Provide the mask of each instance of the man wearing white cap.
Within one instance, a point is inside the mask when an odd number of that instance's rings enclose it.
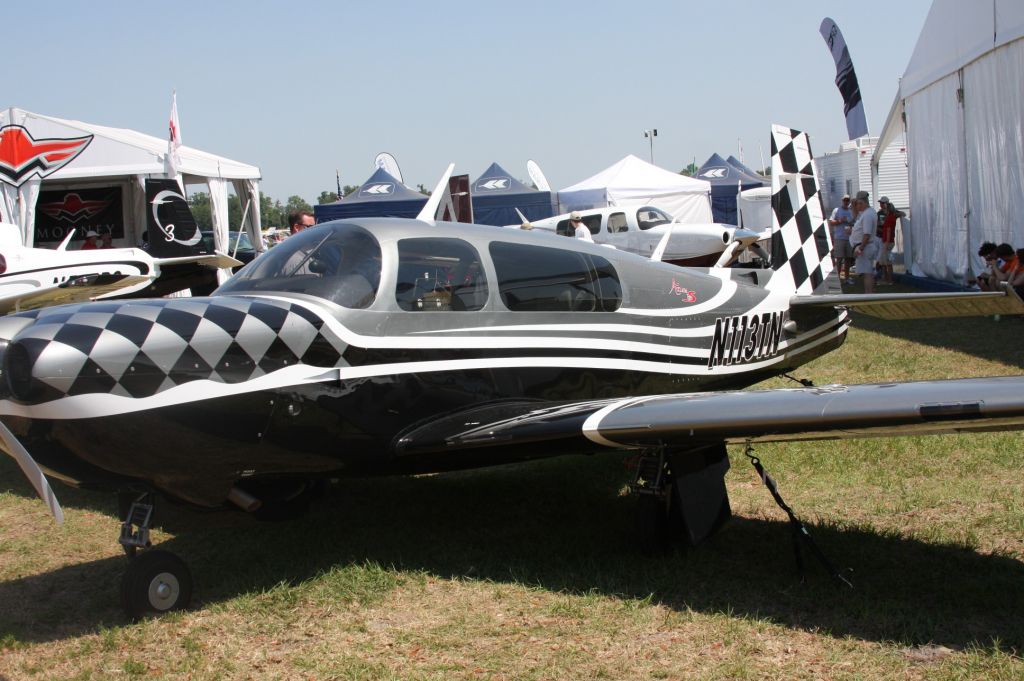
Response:
[[[79,250],[93,250],[98,249],[97,239],[99,235],[95,230],[87,230],[85,237],[85,241]]]
[[[574,234],[576,238],[588,241],[593,242],[592,234],[587,226],[583,223],[581,215],[578,211],[573,211],[570,215],[570,225],[574,230]]]
[[[855,263],[857,274],[863,277],[865,293],[873,293],[875,284],[874,267],[878,257],[880,241],[875,234],[877,227],[877,213],[870,207],[869,194],[865,191],[858,191],[853,205],[857,215],[850,237],[850,242],[854,249]]]

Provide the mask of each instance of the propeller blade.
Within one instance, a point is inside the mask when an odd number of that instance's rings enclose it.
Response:
[[[64,520],[64,515],[59,503],[45,475],[33,458],[16,437],[4,424],[0,421],[0,448],[14,458],[40,497],[46,504],[58,524],[62,524]]]

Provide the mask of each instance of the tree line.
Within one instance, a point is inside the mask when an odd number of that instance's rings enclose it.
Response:
[[[260,204],[261,230],[273,227],[282,228],[287,227],[287,217],[290,213],[303,210],[312,212],[313,206],[298,195],[291,196],[283,203],[261,192]],[[194,217],[200,229],[212,229],[212,214],[209,194],[205,192],[196,192],[190,196],[188,201]],[[236,230],[240,228],[244,207],[239,197],[229,194],[228,201],[228,212],[229,230]],[[338,200],[337,192],[322,191],[317,200],[318,204],[332,203]],[[359,186],[347,185],[342,188],[342,194],[346,195],[359,188]]]

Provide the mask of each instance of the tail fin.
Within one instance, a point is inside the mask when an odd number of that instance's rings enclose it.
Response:
[[[450,163],[426,203],[415,219],[422,221],[432,223],[438,219],[438,211],[443,210],[442,204],[446,199],[449,204],[451,201],[449,186],[449,178],[451,177],[455,164]]]
[[[772,230],[771,253],[772,267],[776,272],[766,287],[770,290],[788,290],[796,294],[809,294],[818,289],[833,268],[830,255],[832,248],[831,236],[827,227],[815,166],[806,133],[773,124],[771,134],[772,174]]]
[[[180,185],[173,179],[146,179],[148,251],[155,258],[168,258],[210,254],[213,248],[204,246],[201,232],[182,193]]]

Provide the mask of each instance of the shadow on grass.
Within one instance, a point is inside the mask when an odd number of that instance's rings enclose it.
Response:
[[[998,322],[991,317],[968,317],[940,319],[900,320],[884,320],[861,313],[853,312],[853,329],[865,329],[890,337],[899,338],[933,347],[957,351],[1024,369],[1024,354],[1022,350],[1021,337],[1024,332],[1024,318],[1016,316],[1003,317]],[[879,288],[878,293],[891,293],[922,292],[909,287],[896,286]],[[861,287],[849,288],[848,293],[862,293]]]
[[[795,571],[789,527],[786,523],[736,518],[724,531],[699,548],[654,559],[638,554],[633,539],[633,500],[617,493],[625,478],[620,460],[613,458],[551,460],[512,468],[414,478],[344,480],[304,518],[288,523],[260,524],[239,513],[197,514],[172,508],[162,515],[164,527],[178,536],[159,546],[180,554],[190,565],[196,580],[198,605],[209,605],[285,583],[296,586],[328,570],[371,563],[448,578],[522,584],[562,593],[595,593],[624,598],[646,598],[677,610],[765,619],[785,626],[877,641],[931,642],[958,647],[1000,642],[1005,647],[1024,650],[1024,564],[1012,558],[982,555],[960,547],[916,541],[866,530],[821,526],[812,530],[821,546],[838,565],[854,567],[855,591],[837,590],[818,565],[808,562],[808,581],[801,585]],[[125,559],[112,557],[0,583],[0,640],[8,633],[15,641],[36,642],[70,637],[125,623],[116,598]],[[65,502],[76,506],[84,495],[106,500],[106,496],[78,492]],[[111,516],[110,541],[114,543],[118,524]]]

